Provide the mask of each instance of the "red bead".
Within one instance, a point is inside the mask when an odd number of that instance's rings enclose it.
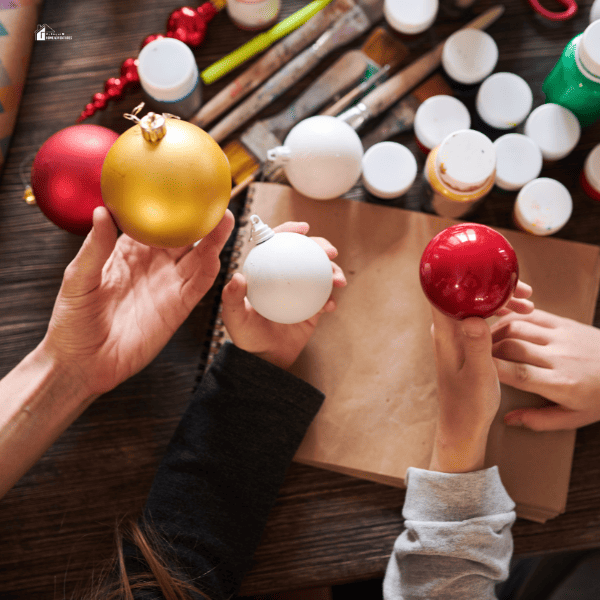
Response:
[[[517,258],[513,248],[504,236],[487,226],[473,223],[462,223],[444,229],[431,240],[423,253],[420,264],[420,279],[423,290],[430,302],[444,314],[457,319],[462,319],[473,316],[485,318],[492,316],[510,300],[518,281],[519,271]]]
[[[93,104],[92,103],[88,103],[85,107],[85,109],[84,110],[89,113],[90,113],[90,117],[95,112],[95,108]]]
[[[170,37],[177,39],[192,46],[198,46],[203,41],[206,31],[206,23],[204,17],[198,11],[188,7],[183,7],[176,10],[171,14],[167,23],[168,32],[172,34]]]
[[[138,62],[137,59],[129,58],[122,63],[121,70],[121,77],[124,81],[126,87],[133,83],[139,82],[139,77],[137,69]]]
[[[109,78],[105,83],[104,89],[109,98],[115,98],[121,95],[123,91],[124,83],[121,79],[117,78]]]
[[[106,94],[102,93],[96,93],[93,97],[93,104],[96,109],[103,109],[107,106],[108,97]]]
[[[141,48],[142,48],[151,42],[157,39],[163,38],[166,37],[162,34],[151,34],[146,37],[143,41],[140,47]]]

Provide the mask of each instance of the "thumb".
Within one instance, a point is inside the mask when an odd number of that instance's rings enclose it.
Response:
[[[492,354],[492,342],[491,333],[488,325],[482,318],[472,317],[463,320],[461,323],[462,327],[462,342],[465,362],[465,366],[479,373],[487,373],[493,367]]]
[[[538,408],[518,409],[507,413],[504,417],[505,424],[511,426],[521,426],[536,431],[572,430],[577,428],[586,424],[585,420],[582,414],[572,410],[566,409],[560,406],[555,405]]]
[[[106,262],[114,250],[117,239],[117,229],[108,210],[104,207],[97,207],[93,214],[93,226],[84,241],[77,255],[67,267],[63,278],[62,293],[68,296],[82,296],[88,293],[100,285],[102,276],[102,270]]]
[[[241,273],[235,273],[229,283],[223,288],[222,297],[222,318],[226,325],[235,325],[235,323],[240,323],[245,319],[246,311],[245,298],[247,287],[246,281],[244,277]]]

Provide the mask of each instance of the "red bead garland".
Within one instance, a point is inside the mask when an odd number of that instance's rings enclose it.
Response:
[[[167,22],[167,30],[166,37],[176,38],[192,47],[198,47],[204,39],[208,24],[225,4],[223,0],[212,0],[215,2],[206,2],[196,9],[189,7],[182,7],[172,12]],[[110,99],[117,100],[121,98],[127,89],[133,89],[139,87],[139,78],[137,69],[138,61],[133,58],[128,58],[122,63],[119,78],[112,77],[105,82],[104,91],[93,95],[92,102],[87,104],[76,121],[78,123],[93,115],[98,110],[103,110]],[[151,34],[146,37],[141,44],[140,49],[156,39],[166,36],[162,34]]]

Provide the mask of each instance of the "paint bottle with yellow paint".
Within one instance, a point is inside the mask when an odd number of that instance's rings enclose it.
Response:
[[[461,217],[471,211],[490,191],[494,185],[496,172],[496,155],[495,148],[491,140],[481,132],[470,129],[463,129],[450,134],[435,148],[429,153],[425,166],[424,176],[430,187],[426,208],[441,216],[455,218]]]

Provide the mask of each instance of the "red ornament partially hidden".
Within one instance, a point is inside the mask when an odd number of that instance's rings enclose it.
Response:
[[[59,131],[50,137],[39,149],[34,160],[31,175],[31,185],[38,205],[47,218],[58,226],[72,233],[86,235],[92,227],[92,217],[95,207],[103,205],[100,182],[103,163],[110,148],[119,136],[116,132],[104,127],[88,124],[69,126]]]
[[[519,272],[517,257],[510,243],[499,233],[493,229],[484,225],[472,223],[462,223],[447,228],[439,233],[430,241],[422,255],[420,266],[420,279],[423,290],[429,301],[441,312],[456,319],[462,319],[473,316],[487,318],[493,315],[509,301],[518,282]]]

